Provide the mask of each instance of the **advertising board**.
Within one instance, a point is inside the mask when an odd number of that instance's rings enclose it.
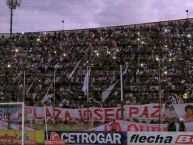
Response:
[[[127,133],[128,145],[166,145],[164,144],[171,145],[192,145],[193,143],[193,133],[191,132],[129,132]]]
[[[81,145],[85,144],[90,145],[88,144],[103,145],[110,145],[108,144],[115,145],[127,145],[127,133],[125,132],[90,132],[86,131],[82,132],[69,132],[58,131],[54,132],[48,132],[48,140],[44,143],[47,145],[51,144],[53,141],[53,145],[55,143],[58,145],[60,144],[57,142],[61,142],[64,141],[64,144]]]
[[[0,144],[4,145],[7,144],[21,144],[22,138],[21,140],[22,136],[21,131],[5,130],[1,130],[0,133]],[[24,137],[25,143],[27,145],[34,145],[38,143],[39,144],[43,143],[44,141],[44,132],[40,130],[38,131],[29,131],[24,133]]]

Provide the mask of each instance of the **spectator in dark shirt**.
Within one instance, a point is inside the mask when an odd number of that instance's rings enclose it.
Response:
[[[176,124],[174,120],[170,120],[172,121],[169,121],[168,126],[168,131],[171,132],[169,131],[173,132],[176,131]]]

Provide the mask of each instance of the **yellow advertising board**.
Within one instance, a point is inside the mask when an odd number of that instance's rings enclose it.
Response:
[[[22,139],[22,135],[21,131],[9,130],[1,130],[0,133],[0,144],[21,144]],[[40,144],[44,143],[44,131],[42,130],[37,130],[33,131],[28,131],[24,133],[24,136],[25,144],[30,145]]]

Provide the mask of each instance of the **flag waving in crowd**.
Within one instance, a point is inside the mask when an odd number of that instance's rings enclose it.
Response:
[[[83,84],[82,91],[83,91],[86,96],[89,91],[89,80],[90,76],[91,68],[88,68],[87,66],[87,71],[84,78],[84,83]]]
[[[109,96],[118,82],[120,81],[118,79],[116,82],[110,85],[107,89],[102,92],[102,97],[101,95],[102,101],[103,103]],[[128,66],[126,66],[126,67],[122,74],[123,78],[126,78],[128,69]]]
[[[45,95],[42,100],[42,104],[43,104],[48,101],[52,101],[49,99],[53,98],[54,94],[52,93],[53,94],[49,94],[49,92],[52,86],[52,83],[51,83],[47,90],[46,94]]]
[[[75,72],[81,61],[81,59],[80,59],[71,73],[69,74],[68,79],[72,78],[72,77]]]
[[[115,83],[109,86],[106,90],[102,92],[102,97],[101,95],[102,101],[103,103],[109,96],[114,88],[118,82],[117,80]]]

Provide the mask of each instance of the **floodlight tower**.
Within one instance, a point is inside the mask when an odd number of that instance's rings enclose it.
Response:
[[[21,4],[21,0],[7,0],[7,6],[9,7],[10,11],[10,38],[12,38],[12,32],[13,18],[13,10],[20,6]]]
[[[62,32],[64,28],[64,20],[62,20]]]
[[[186,10],[187,16],[187,20],[188,18],[188,12],[190,11]]]
[[[10,35],[11,51],[13,47],[12,33],[13,17],[13,10],[20,6],[21,4],[21,0],[7,0],[7,6],[9,7],[10,11]],[[8,68],[6,72],[7,76],[5,77],[7,78],[11,77],[9,76],[10,72],[11,65],[9,64],[8,63],[7,68]],[[7,98],[9,102],[10,101],[9,99],[8,92],[9,88],[8,90],[8,80],[6,79],[6,85],[7,83],[6,88],[6,97],[7,95],[6,100]],[[8,123],[7,128],[10,129],[11,127],[10,117],[11,117],[9,113],[8,114]],[[8,113],[9,111],[9,106],[7,111]]]

